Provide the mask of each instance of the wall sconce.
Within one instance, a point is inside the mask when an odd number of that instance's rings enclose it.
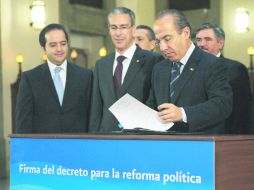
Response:
[[[16,125],[15,120],[15,116],[16,102],[17,96],[19,85],[21,78],[22,69],[21,66],[24,60],[24,58],[22,54],[18,54],[16,57],[16,62],[18,63],[19,67],[19,72],[17,78],[17,79],[13,84],[12,82],[10,86],[11,90],[11,111],[12,115],[11,113],[12,121],[12,133],[16,132],[15,131]]]
[[[235,23],[236,31],[239,33],[244,33],[248,31],[249,30],[248,26],[249,28],[249,15],[248,11],[244,8],[240,8],[236,9],[235,19]]]
[[[42,62],[44,63],[45,62],[48,60],[48,56],[45,54],[43,54],[41,58],[42,58]]]
[[[76,64],[76,60],[78,56],[78,53],[74,48],[71,52],[70,56],[74,64],[75,62]]]
[[[107,54],[107,49],[105,47],[101,47],[99,51],[99,56],[102,57],[106,56]]]
[[[30,5],[31,13],[31,18],[32,22],[30,24],[33,28],[38,29],[42,29],[45,25],[45,4],[43,0],[34,0],[32,3],[31,7]]]
[[[254,88],[254,72],[253,63],[254,47],[250,46],[247,51],[249,56],[250,56],[250,64],[248,70],[249,68],[249,73],[250,83],[251,91],[253,94]]]
[[[22,72],[22,64],[24,60],[24,58],[22,54],[18,54],[16,57],[16,62],[18,63],[19,67],[19,68],[18,78],[19,80]]]

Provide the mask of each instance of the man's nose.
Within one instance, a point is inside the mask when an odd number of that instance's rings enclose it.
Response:
[[[165,40],[161,40],[160,43],[160,50],[162,51],[166,49],[168,45],[167,44],[167,43],[163,41]]]
[[[204,47],[206,44],[205,40],[199,40],[197,43],[198,46],[200,47]]]

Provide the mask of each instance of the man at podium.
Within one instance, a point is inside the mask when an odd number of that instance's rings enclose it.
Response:
[[[184,14],[176,10],[171,9],[160,12],[156,18],[154,24],[154,29],[156,36],[157,45],[159,46],[161,51],[167,59],[155,65],[152,75],[152,89],[148,100],[147,105],[159,111],[159,116],[162,120],[176,123],[170,130],[178,132],[200,132],[208,134],[216,134],[223,133],[225,120],[231,112],[232,108],[232,90],[225,75],[226,69],[218,58],[203,51],[194,45],[190,38],[191,34],[191,27]]]

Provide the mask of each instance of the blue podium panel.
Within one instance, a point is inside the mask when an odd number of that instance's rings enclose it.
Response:
[[[11,138],[11,154],[10,167],[11,171],[10,180],[10,190],[17,190],[95,190],[162,190],[166,189],[175,190],[215,190],[215,174],[214,141],[208,141],[148,140],[119,140],[97,139],[67,139],[15,138]]]

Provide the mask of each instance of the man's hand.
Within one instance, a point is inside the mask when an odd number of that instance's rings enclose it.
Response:
[[[158,113],[159,117],[163,120],[171,122],[175,122],[182,121],[182,115],[181,108],[178,107],[173,104],[167,103],[165,103],[158,106],[159,113],[158,111]]]

